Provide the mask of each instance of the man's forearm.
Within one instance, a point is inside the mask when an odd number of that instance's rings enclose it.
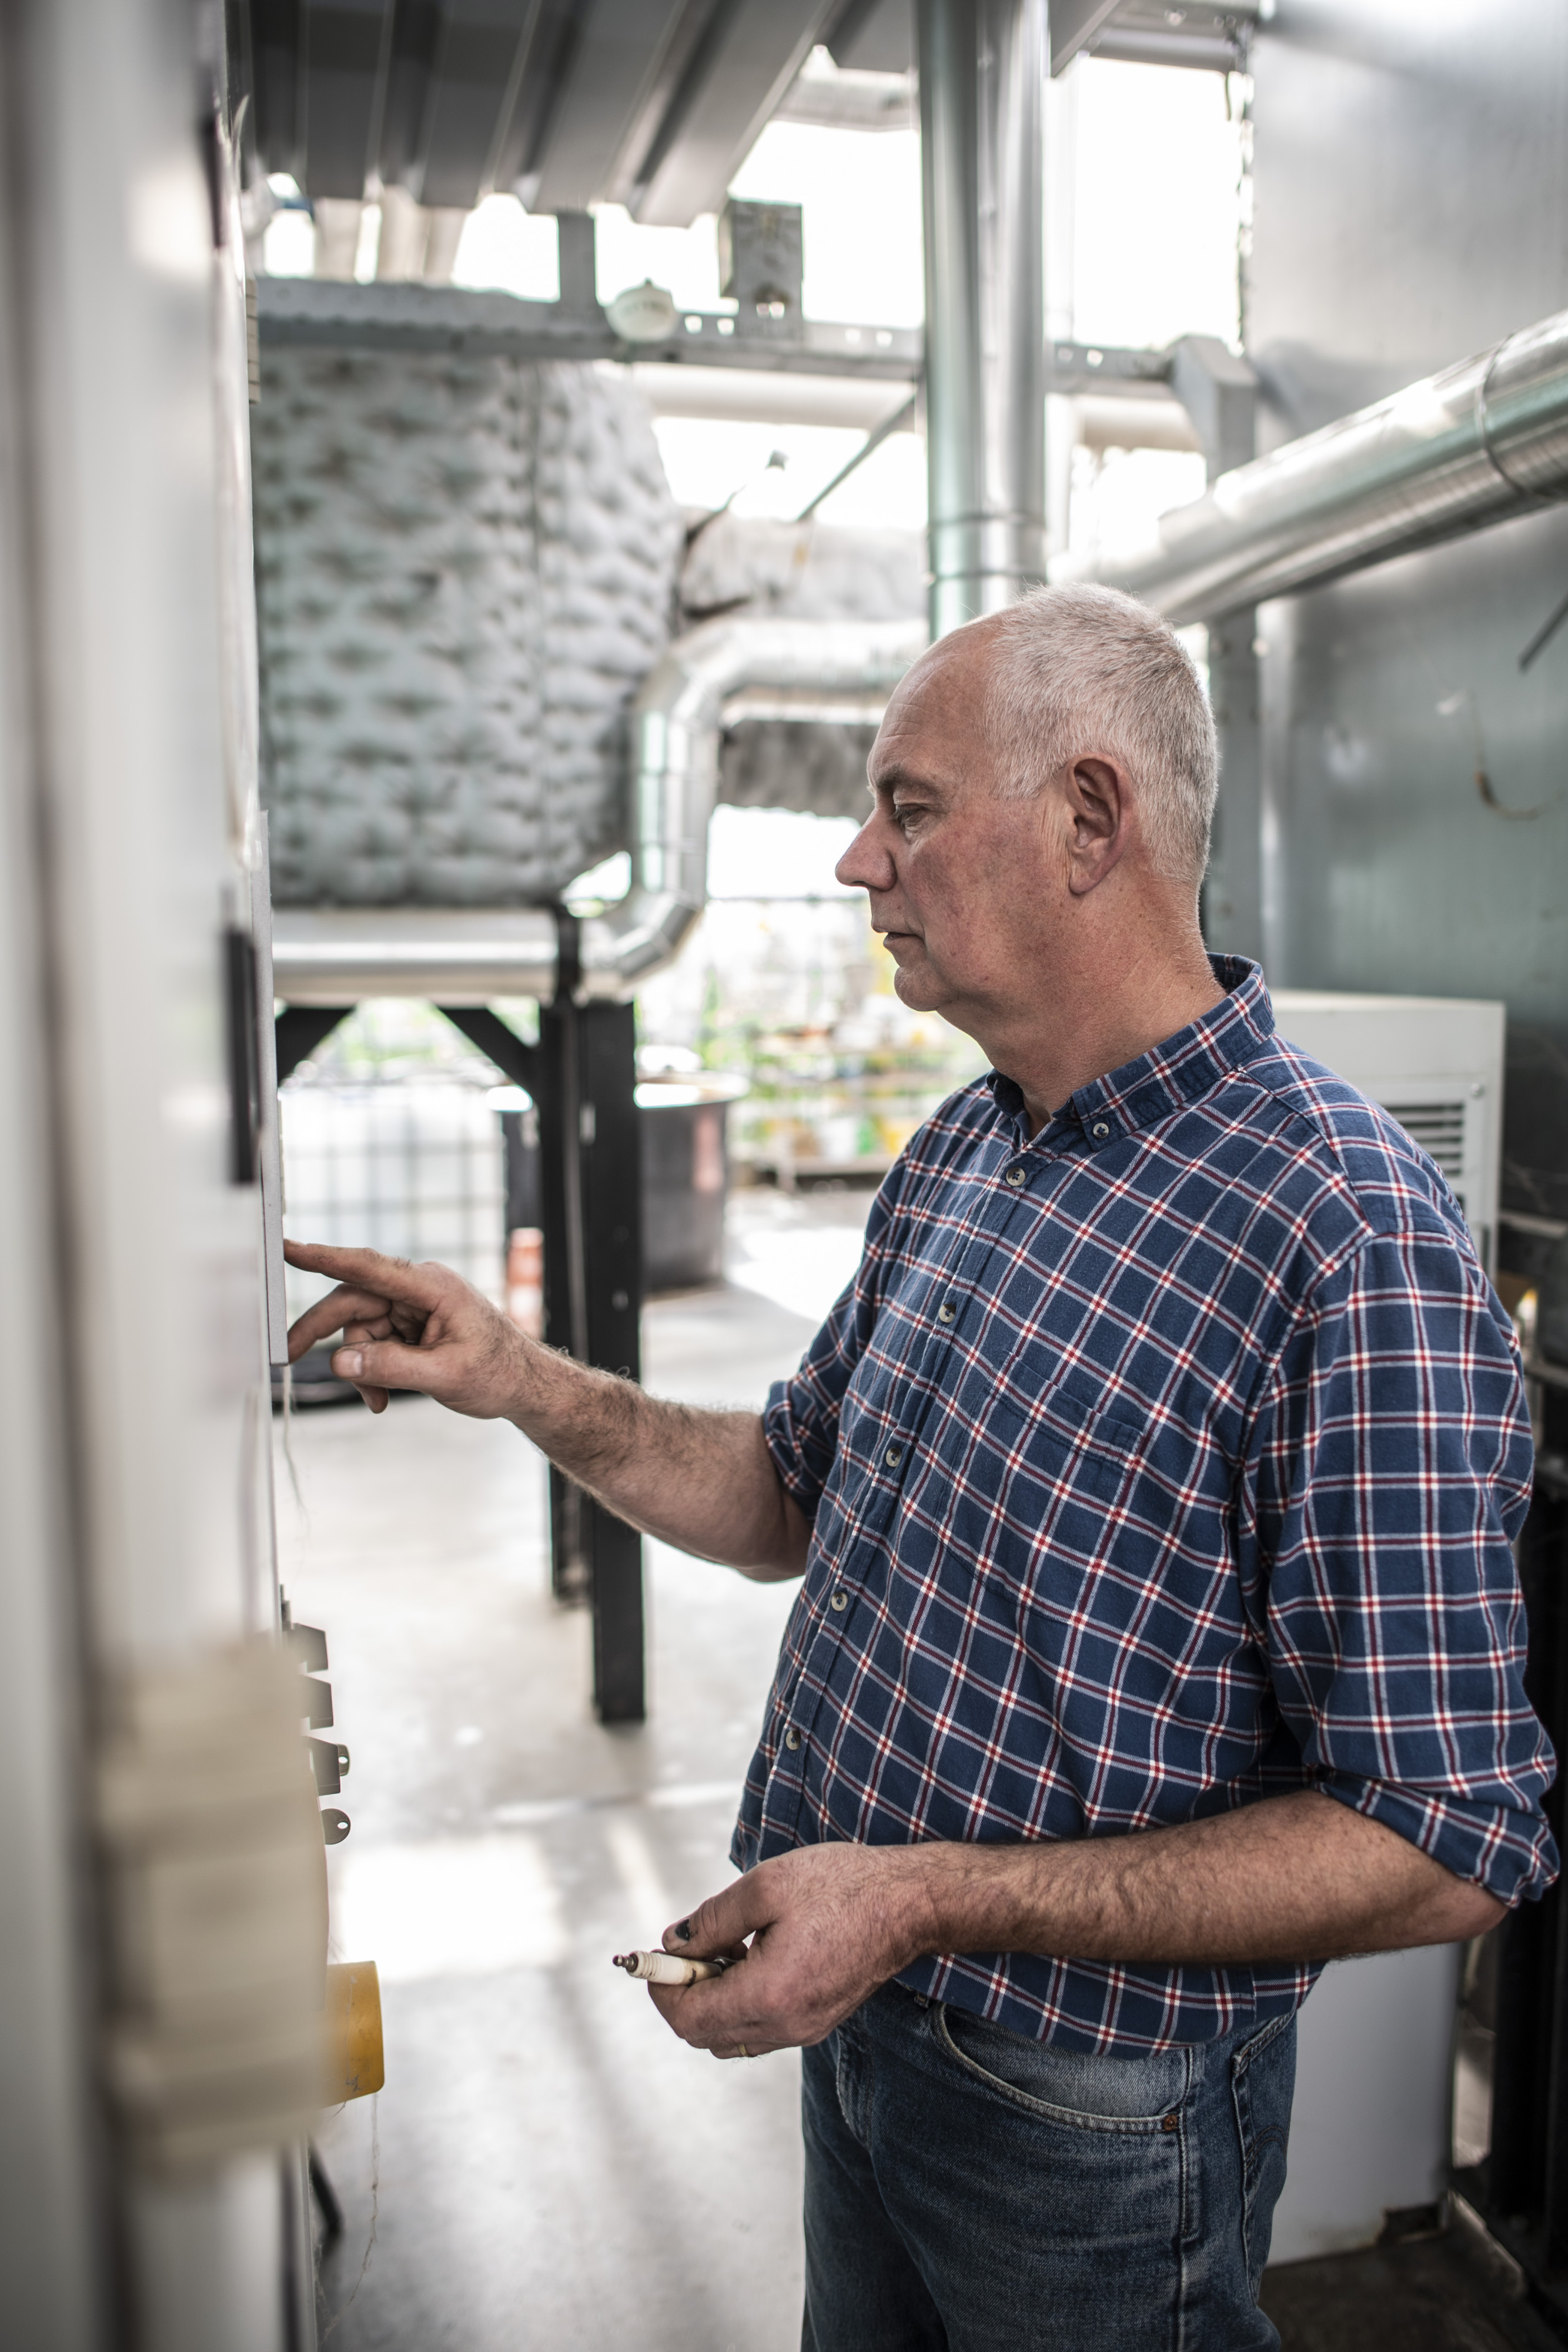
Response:
[[[525,1342],[524,1376],[507,1415],[566,1474],[628,1522],[686,1551],[724,1562],[762,1580],[801,1574],[810,1536],[809,1523],[781,1486],[756,1413],[699,1410],[652,1397],[632,1381],[588,1369],[536,1343]]]
[[[1154,1969],[1291,1967],[1369,1952],[1467,1939],[1495,1927],[1505,1907],[1496,1897],[1437,1864],[1396,1832],[1314,1790],[1302,1790],[1189,1824],[1060,1842],[867,1846],[844,1840],[805,1845],[764,1861],[664,1932],[665,1948],[698,1958],[746,1956],[716,1979],[674,1990],[650,1985],[653,2001],[682,2039],[723,2057],[816,2043],[881,1987],[921,1957],[951,1953],[1018,1953]]]
[[[527,1338],[483,1295],[440,1265],[413,1265],[376,1253],[289,1242],[284,1251],[291,1265],[334,1279],[339,1287],[307,1309],[289,1331],[291,1361],[336,1331],[344,1335],[331,1360],[340,1376],[355,1382],[373,1412],[384,1411],[392,1390],[426,1393],[461,1414],[513,1421],[563,1470],[619,1516],[684,1549],[724,1562],[764,1580],[801,1574],[810,1541],[810,1524],[782,1487],[755,1413],[699,1411],[650,1398],[634,1383],[581,1365]]]
[[[1482,1889],[1455,1877],[1397,1834],[1317,1792],[1303,1791],[1179,1827],[1052,1844],[933,1844],[908,1849],[907,1917],[919,1952],[1016,1950],[1129,1964],[1215,1966],[1287,1964],[1467,1937],[1495,1925],[1504,1907]]]
[[[1009,1951],[1153,1968],[1290,1966],[1364,1952],[1468,1938],[1497,1923],[1502,1904],[1427,1858],[1396,1834],[1317,1793],[1304,1790],[1198,1823],[1061,1843],[869,1847],[845,1842],[803,1846],[762,1863],[665,1931],[665,1947],[697,1958],[734,1953],[749,1938],[746,1960],[716,1980],[673,1990],[650,1987],[655,2004],[684,2040],[723,2055],[816,2042],[889,1979],[924,1955]]]

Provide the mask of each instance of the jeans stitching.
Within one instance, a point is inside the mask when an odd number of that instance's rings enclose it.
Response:
[[[1187,2126],[1195,2088],[1196,2054],[1190,2046],[1184,2051],[1185,2078],[1178,2115],[1178,2145],[1181,2159],[1180,2247],[1183,2282],[1186,2278],[1186,2248],[1201,2231],[1195,2185],[1194,2151],[1189,2147]]]
[[[1076,2129],[1129,2137],[1153,2138],[1163,2135],[1166,2117],[1173,2111],[1168,2106],[1147,2117],[1100,2116],[1058,2106],[1019,2090],[993,2074],[968,2055],[954,2042],[946,2023],[946,2003],[933,2003],[936,2039],[945,2053],[991,2093],[1028,2114]]]
[[[1189,2250],[1197,2240],[1201,2242],[1197,2201],[1195,2192],[1196,2151],[1189,2144],[1188,2125],[1194,2091],[1195,2054],[1190,2046],[1184,2051],[1185,2071],[1176,2136],[1179,2157],[1178,2231],[1176,2248],[1176,2286],[1174,2316],[1174,2343],[1176,2352],[1184,2352],[1187,2335],[1186,2321],[1190,2282]]]
[[[1261,2027],[1233,2053],[1231,2063],[1234,2070],[1245,2071],[1255,2057],[1261,2055],[1286,2029],[1295,2022],[1298,2012],[1292,2010],[1282,2013]]]
[[[852,2112],[852,2052],[849,2034],[841,2027],[835,2034],[834,2091],[842,2122],[852,2138],[863,2145]]]
[[[1258,2137],[1253,2128],[1249,2075],[1252,2062],[1265,2053],[1294,2021],[1294,2011],[1270,2021],[1232,2054],[1230,2065],[1232,2099],[1239,2137],[1242,2173],[1239,2225],[1244,2272],[1256,2299],[1257,2291],[1250,2249],[1254,2225],[1256,2192],[1261,2177],[1261,2158],[1270,2145],[1277,2143],[1283,2153],[1288,2147],[1288,2132],[1271,2128]]]
[[[1273,2129],[1249,2138],[1251,2106],[1249,2095],[1245,2097],[1245,2121],[1242,2114],[1248,2072],[1253,2061],[1265,2053],[1293,2021],[1296,2012],[1291,2011],[1271,2021],[1233,2053],[1231,2063],[1235,2105],[1242,2142],[1244,2196],[1255,2184],[1264,2151],[1276,2141],[1283,2152],[1288,2147],[1288,2134]],[[1244,2207],[1243,2222],[1245,2239],[1246,2211]]]

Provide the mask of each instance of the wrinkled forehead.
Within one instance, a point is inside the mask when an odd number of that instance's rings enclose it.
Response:
[[[868,780],[873,788],[903,773],[919,773],[932,781],[966,779],[989,759],[985,726],[985,708],[989,663],[988,637],[977,633],[985,625],[972,625],[935,646],[914,665],[894,691],[868,761]]]

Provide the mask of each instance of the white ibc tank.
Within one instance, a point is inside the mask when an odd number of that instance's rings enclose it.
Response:
[[[434,1078],[406,1083],[288,1086],[279,1095],[285,1175],[285,1230],[291,1239],[378,1250],[418,1261],[433,1259],[454,1268],[498,1304],[502,1296],[506,1186],[502,1128],[487,1085]],[[291,1320],[332,1286],[328,1278],[288,1269],[287,1310]]]

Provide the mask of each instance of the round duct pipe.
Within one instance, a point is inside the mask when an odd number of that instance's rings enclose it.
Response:
[[[716,799],[720,735],[727,702],[743,692],[776,695],[778,712],[814,715],[827,696],[884,699],[929,641],[925,623],[732,619],[709,622],[673,643],[648,676],[632,704],[630,766],[632,886],[624,900],[580,926],[577,1000],[624,1000],[675,955],[706,904],[707,830]],[[280,908],[275,913],[274,970],[277,995],[292,1004],[348,1004],[370,996],[413,996],[460,1006],[513,995],[553,1000],[558,987],[558,925],[549,908]]]
[[[1047,385],[1043,278],[1042,119],[1046,68],[1045,11],[1040,0],[916,0],[926,293],[925,384],[932,631],[934,636],[1010,604],[1046,572],[1044,405]]]
[[[1164,516],[1150,551],[1121,563],[1088,564],[1061,559],[1051,567],[1052,579],[1093,578],[1129,592],[1179,624],[1215,617],[1476,530],[1568,495],[1568,311],[1513,335],[1491,349],[1218,478],[1203,499]]]
[[[716,793],[720,730],[726,699],[744,688],[800,694],[810,693],[885,697],[927,644],[926,628],[919,622],[826,623],[739,620],[712,622],[672,644],[656,665],[633,703],[631,788],[632,888],[620,904],[582,926],[580,998],[623,998],[674,956],[706,902],[707,832]]]

